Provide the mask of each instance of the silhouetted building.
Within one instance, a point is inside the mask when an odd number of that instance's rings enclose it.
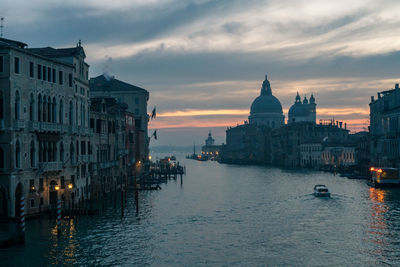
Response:
[[[371,149],[371,164],[375,166],[384,167],[393,167],[400,168],[400,91],[399,84],[396,84],[394,89],[380,92],[377,95],[377,100],[371,95],[370,110],[370,127]]]

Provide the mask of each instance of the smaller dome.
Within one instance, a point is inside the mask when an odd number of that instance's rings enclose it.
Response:
[[[307,117],[309,115],[309,111],[300,103],[295,103],[295,104],[291,106],[288,113],[289,117],[289,119],[296,117]]]

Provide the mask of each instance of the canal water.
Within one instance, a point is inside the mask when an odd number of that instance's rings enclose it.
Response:
[[[109,204],[102,214],[63,222],[62,236],[57,237],[54,219],[27,220],[26,245],[0,250],[0,266],[92,265],[153,266],[297,266],[355,266],[400,265],[400,191],[372,189],[361,180],[352,180],[329,173],[309,171],[291,171],[267,167],[226,165],[215,162],[201,162],[177,158],[181,163],[186,165],[187,174],[181,186],[179,179],[170,181],[159,191],[140,191],[140,211],[138,216],[135,212],[133,192],[129,193],[125,217],[121,218],[120,205],[114,206],[111,199],[106,200]],[[332,193],[330,199],[317,198],[312,195],[314,184],[326,184]]]

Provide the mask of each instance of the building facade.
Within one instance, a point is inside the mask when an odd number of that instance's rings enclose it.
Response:
[[[54,208],[58,199],[62,199],[66,203],[77,203],[90,197],[90,176],[87,170],[89,161],[87,152],[91,133],[89,127],[89,99],[88,66],[85,62],[85,53],[79,42],[76,47],[60,49],[55,49],[50,47],[28,49],[24,43],[0,38],[0,150],[0,196],[2,204],[1,216],[8,217],[19,217],[19,202],[22,196],[26,201],[25,214],[29,215]]]
[[[396,84],[394,88],[386,91],[379,92],[376,100],[372,95],[370,105],[370,132],[371,144],[370,148],[371,158],[371,164],[378,167],[391,167],[400,168],[400,91],[399,84]]]
[[[149,92],[144,89],[124,82],[106,75],[101,75],[90,79],[90,91],[91,97],[110,97],[114,98],[119,102],[125,102],[128,106],[127,112],[128,111],[135,116],[135,129],[137,141],[137,160],[143,161],[148,159],[149,153],[149,149],[148,126],[149,116],[147,113],[147,103],[149,99]]]

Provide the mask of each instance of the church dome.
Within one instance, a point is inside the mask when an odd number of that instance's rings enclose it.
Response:
[[[302,117],[307,117],[309,115],[309,111],[300,103],[294,103],[290,108],[288,113],[289,117],[289,118]]]
[[[257,97],[253,102],[251,106],[250,113],[252,115],[260,113],[277,113],[282,114],[283,112],[282,107],[280,102],[276,97],[272,95],[272,91],[270,85],[270,84],[266,76],[262,86],[260,96]]]

